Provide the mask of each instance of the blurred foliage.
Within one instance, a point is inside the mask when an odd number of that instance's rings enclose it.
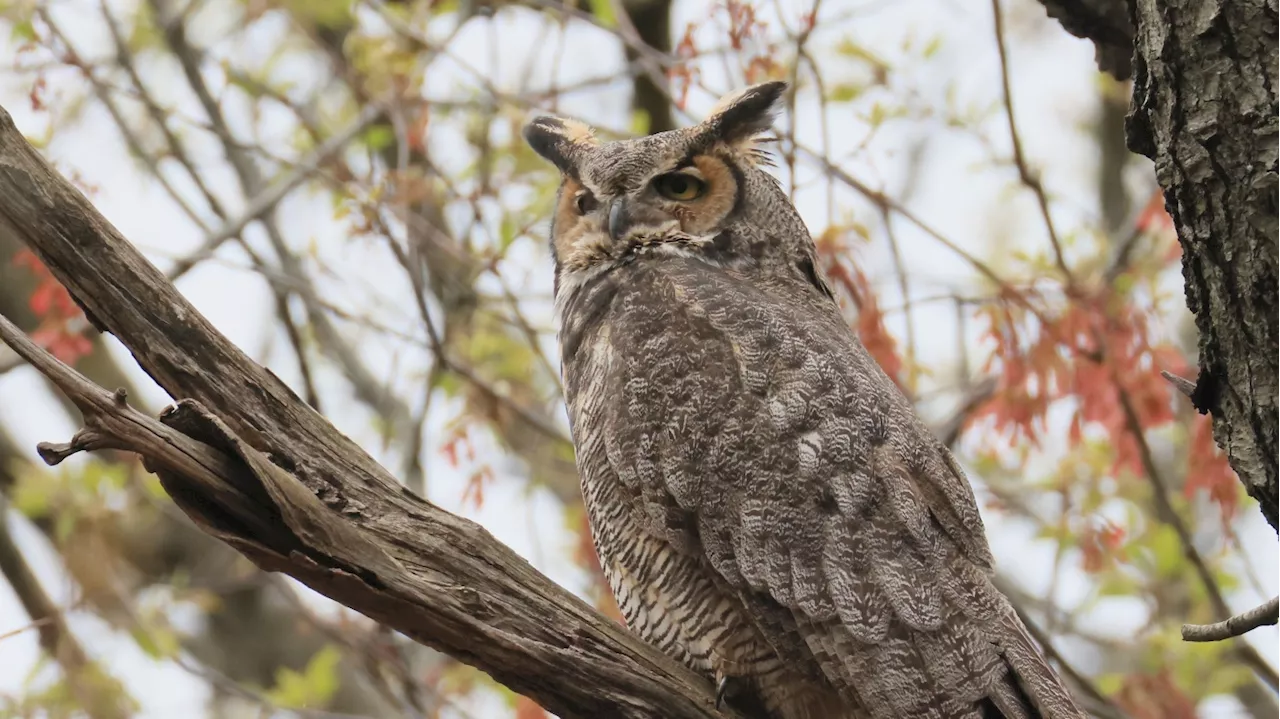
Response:
[[[1275,716],[1274,699],[1245,643],[1182,643],[1178,624],[1219,619],[1221,598],[1272,593],[1253,576],[1236,532],[1256,513],[1212,441],[1207,425],[1159,374],[1188,375],[1195,364],[1181,292],[1178,246],[1150,171],[1112,141],[1123,129],[1113,120],[1062,119],[1052,126],[1075,151],[1100,156],[1101,177],[1090,177],[1042,141],[1032,155],[1057,157],[1062,165],[1019,169],[1011,154],[1010,105],[991,76],[974,88],[967,70],[998,62],[982,12],[935,3],[890,33],[871,4],[683,3],[676,14],[649,12],[665,1],[495,2],[237,0],[109,2],[0,0],[0,16],[12,53],[4,100],[24,99],[22,129],[43,148],[64,141],[120,142],[175,226],[151,255],[169,272],[183,258],[276,299],[247,321],[268,327],[260,358],[433,501],[505,531],[528,513],[533,537],[521,550],[613,618],[619,614],[601,577],[579,499],[569,434],[561,413],[546,228],[559,177],[520,140],[521,123],[533,112],[580,114],[608,137],[645,133],[656,123],[693,121],[720,93],[747,82],[784,77],[798,86],[795,117],[780,121],[777,175],[804,207],[828,277],[864,344],[928,419],[958,428],[952,443],[976,483],[993,538],[1012,537],[1051,565],[1047,584],[1002,565],[1016,602],[1118,717],[1192,717],[1208,698],[1232,695],[1248,716]],[[544,717],[540,708],[468,667],[406,642],[197,540],[155,482],[129,458],[109,456],[48,471],[0,442],[3,494],[58,553],[83,611],[101,618],[156,663],[178,666],[211,692],[212,717],[334,711],[364,715]],[[0,257],[32,336],[71,363],[111,362],[68,296],[29,252]],[[0,717],[94,715],[47,657],[33,667],[18,696],[0,696]],[[302,170],[304,182],[207,258],[195,249],[251,203],[257,191],[235,157],[246,157],[268,185]],[[1062,33],[1039,14],[1016,29],[1013,75],[1048,71],[1031,59],[1047,33]],[[955,175],[961,162],[960,204],[987,218],[980,230],[943,215],[931,174]],[[1124,101],[1125,87],[1095,79],[1087,58],[1077,72],[1090,75],[1072,109]],[[365,106],[380,110],[333,156],[312,156],[327,140],[348,131]],[[643,37],[667,37],[669,55],[635,47],[631,26]],[[13,426],[34,410],[0,402],[0,426]],[[656,80],[670,88],[661,108],[642,103]],[[60,152],[58,168],[79,183],[76,158]],[[1103,217],[1129,206],[1142,209],[1117,224]],[[1019,19],[1040,8],[1023,0]],[[936,257],[953,260],[942,277]]]

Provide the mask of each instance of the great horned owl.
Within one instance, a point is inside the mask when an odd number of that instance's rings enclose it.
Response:
[[[722,100],[702,124],[633,140],[602,143],[579,121],[539,116],[524,129],[527,142],[563,174],[551,223],[556,305],[567,402],[585,501],[600,562],[629,628],[716,684],[722,698],[752,716],[776,719],[1083,717],[1009,604],[990,582],[992,558],[970,485],[949,451],[931,433],[852,333],[816,266],[815,248],[804,223],[765,165],[760,135],[768,130],[785,83],[755,85]]]

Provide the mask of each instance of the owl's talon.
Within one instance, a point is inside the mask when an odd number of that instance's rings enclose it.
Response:
[[[739,691],[742,687],[742,680],[738,677],[728,676],[716,671],[716,680],[715,707],[717,710],[721,709],[725,699],[734,697],[739,694]]]

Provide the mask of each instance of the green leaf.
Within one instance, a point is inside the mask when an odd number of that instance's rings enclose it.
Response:
[[[395,139],[394,130],[388,125],[373,125],[363,132],[362,138],[363,142],[372,150],[381,150],[391,146]]]
[[[859,83],[842,83],[834,86],[829,93],[829,101],[837,103],[851,102],[861,96],[865,92],[866,87]]]
[[[874,128],[880,126],[888,118],[889,114],[885,107],[881,103],[877,102],[872,105],[871,111],[867,119],[869,124]]]
[[[591,12],[597,19],[600,25],[606,28],[612,29],[617,26],[617,20],[614,14],[612,5],[609,0],[588,0]]]
[[[347,0],[287,0],[286,7],[297,19],[308,20],[323,28],[340,29],[349,26],[351,22],[351,2]]]
[[[936,35],[928,42],[922,52],[923,58],[928,59],[932,58],[940,49],[943,43],[942,37],[940,35]]]
[[[499,228],[499,245],[498,250],[499,254],[504,254],[518,236],[518,229],[517,224],[514,219],[509,213],[502,217]]]
[[[12,506],[28,518],[35,520],[49,516],[52,510],[52,498],[51,483],[37,480],[33,481],[24,477],[18,481],[10,499]]]
[[[1166,578],[1180,576],[1184,568],[1184,556],[1180,540],[1177,533],[1171,526],[1162,524],[1152,529],[1150,539],[1146,543],[1154,561],[1154,570],[1157,577]]]
[[[73,533],[77,522],[77,517],[75,513],[71,512],[61,512],[55,517],[54,524],[54,535],[58,545],[64,545]]]
[[[73,477],[75,484],[87,491],[98,494],[112,490],[119,490],[124,488],[128,481],[128,467],[123,464],[92,461],[84,465],[78,477]]]
[[[176,656],[180,649],[180,643],[177,634],[166,627],[158,626],[154,623],[149,626],[138,626],[131,631],[131,635],[137,645],[149,656],[155,659],[166,659]]]
[[[286,668],[279,669],[276,678],[276,686],[266,693],[269,700],[278,706],[290,708],[314,708],[327,706],[338,689],[338,679],[337,668],[341,658],[339,650],[332,645],[326,645],[311,658],[301,672]]]
[[[338,685],[338,679],[337,668],[342,656],[336,646],[327,645],[312,657],[305,670],[304,675],[309,685],[321,703],[327,704],[336,692]]]
[[[11,30],[11,41],[16,43],[21,42],[35,42],[37,38],[32,20],[28,18],[14,24]]]
[[[1100,693],[1106,696],[1113,695],[1122,688],[1124,681],[1124,675],[1119,673],[1107,673],[1095,677],[1094,682]]]
[[[639,108],[635,108],[631,114],[630,129],[636,136],[644,136],[649,134],[651,123],[651,118],[648,112]]]
[[[1133,596],[1139,587],[1138,582],[1121,572],[1113,571],[1103,574],[1096,590],[1099,596],[1105,597],[1116,596]]]

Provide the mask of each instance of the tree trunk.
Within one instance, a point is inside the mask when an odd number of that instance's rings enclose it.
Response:
[[[1215,440],[1226,451],[1231,464],[1273,528],[1277,527],[1277,351],[1277,187],[1277,0],[1136,0],[1135,88],[1126,132],[1129,148],[1152,159],[1182,246],[1187,300],[1200,333],[1199,352],[1200,372],[1192,398],[1197,410],[1213,414]]]

